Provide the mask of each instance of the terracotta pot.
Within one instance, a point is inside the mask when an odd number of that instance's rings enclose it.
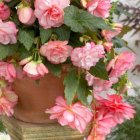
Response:
[[[63,74],[61,78],[59,78],[51,74],[47,74],[45,77],[40,80],[39,84],[36,83],[35,80],[33,80],[29,78],[17,79],[14,83],[14,89],[19,98],[18,103],[15,107],[14,111],[15,111],[14,115],[16,119],[18,119],[25,122],[36,123],[46,123],[51,122],[49,119],[49,115],[45,113],[45,111],[46,109],[51,107],[54,106],[55,102],[55,98],[59,96],[64,96],[64,88],[63,83],[64,75],[66,74]]]

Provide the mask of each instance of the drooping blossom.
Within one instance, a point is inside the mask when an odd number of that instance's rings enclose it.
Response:
[[[111,48],[112,50],[113,44],[112,42],[106,42],[104,43],[103,44],[103,45],[108,53],[109,51],[110,53]]]
[[[116,57],[115,59],[111,60],[107,67],[108,71],[110,71],[110,72],[109,76],[111,80],[113,80],[117,82],[119,77],[123,75],[127,70],[131,69],[134,63],[135,59],[135,55],[133,53],[129,52],[125,51],[127,52],[124,52],[117,56]]]
[[[10,14],[10,9],[7,5],[2,2],[0,2],[0,18],[1,20],[5,20],[9,18]]]
[[[48,73],[48,70],[46,66],[41,62],[37,62],[32,60],[33,61],[31,61],[24,66],[23,69],[24,73],[29,77],[36,79],[38,79]]]
[[[114,31],[108,30],[104,30],[102,31],[102,35],[109,43],[112,39],[113,38],[119,34],[120,34],[123,26],[121,25],[123,24],[115,23],[113,25],[113,29]]]
[[[39,20],[39,24],[45,29],[47,29],[53,27],[58,27],[62,25],[64,21],[64,13],[63,9],[67,7],[68,5],[69,7],[70,1],[71,0],[35,0],[35,15],[38,19]]]
[[[111,133],[111,131],[117,124],[113,119],[112,115],[108,114],[103,110],[101,111],[97,111],[96,113],[96,117],[94,121],[93,127],[91,131],[89,136],[88,136],[87,140],[105,140],[107,135]]]
[[[0,62],[0,77],[3,78],[9,82],[13,82],[16,77],[16,70],[13,64],[1,61]]]
[[[42,47],[41,45],[40,51],[41,55],[45,56],[51,63],[55,64],[59,64],[65,62],[70,55],[71,54],[72,48],[71,46],[67,45],[68,43],[68,41],[49,41],[48,43],[43,45]]]
[[[109,90],[112,85],[112,82],[109,80],[104,80],[94,76],[89,73],[86,74],[86,79],[88,83],[89,86],[93,86],[93,92],[96,93],[102,93],[100,92],[105,91]]]
[[[111,1],[109,0],[89,0],[86,5],[86,7],[90,13],[98,17],[106,18],[109,17],[109,14],[111,6]]]
[[[123,123],[125,120],[126,119],[130,120],[130,119],[134,118],[135,111],[133,106],[130,105],[126,102],[124,102],[122,96],[116,94],[110,95],[107,94],[107,98],[103,98],[98,101],[98,105],[97,106],[98,110],[103,110],[109,114],[112,115],[113,118],[116,123],[119,124]]]
[[[16,27],[15,23],[10,21],[6,22],[3,22],[1,19],[0,21],[0,43],[5,44],[5,45],[8,44],[15,44],[17,42],[17,38],[16,38],[18,30]]]
[[[48,109],[47,108],[46,113],[50,113],[51,114],[50,119],[57,119],[59,123],[63,126],[67,125],[71,127],[73,129],[77,129],[80,133],[84,132],[84,131],[86,128],[87,124],[91,121],[92,117],[93,116],[91,112],[88,108],[84,106],[80,103],[75,103],[71,105],[67,105],[66,101],[61,97],[57,97],[56,100],[56,105],[50,109]]]
[[[28,25],[32,25],[35,21],[36,17],[35,17],[33,9],[29,7],[22,7],[24,8],[19,8],[17,12],[18,16],[19,19],[21,23]]]
[[[7,88],[4,88],[0,89],[0,115],[4,115],[11,116],[13,115],[14,111],[13,107],[16,105],[18,97],[17,96],[14,92],[15,91],[10,90],[12,89]]]
[[[88,138],[88,140],[105,140],[107,135],[109,134],[114,127],[116,127],[117,124],[121,124],[122,123],[126,120],[128,119],[129,120],[133,118],[134,118],[135,111],[133,106],[130,105],[126,102],[124,102],[122,96],[115,94],[113,95],[107,95],[107,98],[105,98],[101,97],[100,99],[96,101],[97,105],[96,106],[96,114],[93,121],[94,121],[93,127],[90,134]]]
[[[104,51],[104,47],[101,45],[96,45],[92,42],[90,43],[85,43],[87,44],[83,47],[76,48],[72,51],[71,56],[71,58],[73,65],[84,69],[89,70],[91,67],[96,65],[96,63],[101,59],[99,58],[103,58],[105,53]]]

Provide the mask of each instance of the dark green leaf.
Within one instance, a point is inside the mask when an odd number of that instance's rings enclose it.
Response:
[[[87,87],[87,82],[84,77],[81,77],[79,83],[79,85],[77,91],[77,95],[79,100],[85,105],[87,105],[87,93],[88,93],[87,89],[88,85]]]
[[[29,50],[30,50],[34,42],[34,31],[32,30],[24,30],[20,29],[19,32],[18,38],[21,44],[22,43],[28,51]]]
[[[7,3],[9,7],[13,7],[12,8],[21,2],[19,1],[21,0],[12,0],[11,2]]]
[[[58,36],[58,39],[63,41],[68,40],[69,40],[70,36],[70,31],[71,33],[70,28],[66,27],[68,26],[63,25],[63,26],[56,28],[53,29],[54,33]]]
[[[127,46],[126,42],[122,39],[118,37],[115,37],[113,40],[113,41],[115,48],[119,48],[126,47]]]
[[[106,69],[105,62],[104,64],[103,60],[100,60],[96,65],[96,66],[91,68],[89,71],[91,74],[97,77],[102,79],[107,80],[109,79],[107,70]]]
[[[11,44],[7,45],[4,45],[0,44],[0,60],[1,60],[7,57],[7,56],[11,56],[12,55],[17,51],[18,47],[19,44],[17,43],[18,44],[9,45]]]
[[[46,43],[50,38],[53,32],[53,30],[51,29],[43,29],[41,26],[40,28],[40,35],[42,44]]]
[[[65,91],[65,98],[67,99],[67,103],[70,104],[71,104],[76,94],[79,82],[79,79],[76,71],[75,70],[71,70],[73,71],[70,71],[67,75],[64,80],[65,89],[64,93]]]
[[[77,32],[86,32],[86,29],[94,31],[98,29],[109,29],[109,28],[106,24],[104,20],[101,18],[95,17],[95,16],[90,14],[89,12],[82,10],[81,10],[74,6],[70,6],[65,9],[64,22],[64,24],[71,28],[72,31]]]
[[[71,32],[69,43],[71,46],[76,47],[83,46],[85,45],[81,42],[80,41],[80,37],[82,36],[81,33],[79,33]]]
[[[50,72],[56,76],[59,77],[61,76],[61,65],[58,65],[52,64],[48,62],[47,63],[46,65]]]

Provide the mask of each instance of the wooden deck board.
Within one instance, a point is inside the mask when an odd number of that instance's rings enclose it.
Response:
[[[63,127],[58,124],[58,123],[40,124],[32,124],[19,121],[12,117],[11,118],[5,117],[2,118],[3,122],[8,131],[9,135],[11,136],[12,140],[83,140],[85,136],[87,136],[90,129],[90,126],[88,126],[87,130],[82,134],[81,134],[77,131],[75,131],[68,127]]]

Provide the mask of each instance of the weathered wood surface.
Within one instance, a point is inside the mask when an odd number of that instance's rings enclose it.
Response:
[[[75,131],[68,127],[63,127],[58,124],[58,123],[40,124],[32,124],[19,121],[12,117],[11,118],[5,117],[2,118],[3,122],[8,131],[9,135],[11,136],[12,140],[83,140],[85,136],[87,136],[89,132],[90,128],[90,125],[87,129],[84,133],[85,134],[81,134],[77,131]]]

